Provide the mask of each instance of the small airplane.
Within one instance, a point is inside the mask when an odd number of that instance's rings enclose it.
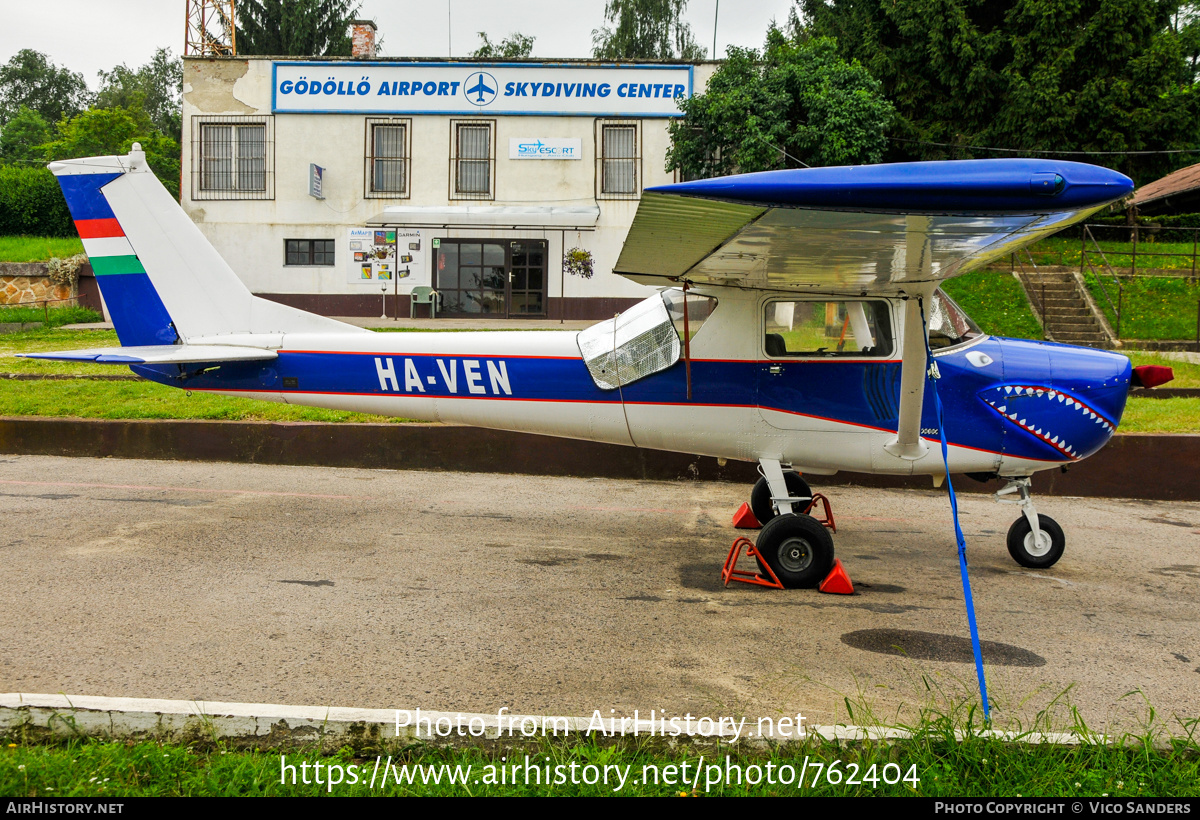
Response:
[[[814,496],[803,475],[831,475],[839,470],[943,478],[951,472],[1008,482],[1000,492],[1022,508],[1006,539],[1010,555],[1023,567],[1049,568],[1064,554],[1065,534],[1053,519],[1037,513],[1030,494],[1030,475],[1077,462],[1102,448],[1119,424],[1131,385],[1152,386],[1171,377],[1107,351],[988,336],[937,286],[943,279],[969,272],[1074,223],[1132,191],[1132,181],[1114,171],[1077,163],[1027,159],[942,162],[776,171],[666,185],[645,190],[614,272],[662,289],[618,316],[581,331],[378,334],[253,296],[158,181],[136,144],[130,154],[52,163],[122,344],[119,348],[27,354],[31,357],[128,365],[136,374],[164,385],[274,401],[519,431],[758,462],[762,474],[749,499],[760,523],[757,553],[786,587],[814,587],[833,567],[833,537],[809,512]],[[935,398],[945,407],[939,426]]]

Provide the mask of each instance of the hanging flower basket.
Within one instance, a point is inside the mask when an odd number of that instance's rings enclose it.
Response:
[[[591,279],[594,273],[592,252],[577,247],[566,252],[563,261],[563,268],[566,273],[586,279]]]

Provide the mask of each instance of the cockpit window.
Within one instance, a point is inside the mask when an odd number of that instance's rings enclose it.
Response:
[[[694,338],[718,304],[716,298],[700,295],[690,291],[686,294],[687,312],[687,322],[684,318],[684,291],[679,288],[670,288],[661,291],[661,295],[671,317],[681,341],[685,338],[685,323],[690,339]]]
[[[892,327],[888,304],[883,301],[809,300],[768,301],[764,311],[764,349],[768,357],[811,356],[827,356],[882,357],[892,353]]]
[[[927,308],[927,321],[930,350],[937,350],[961,344],[983,336],[983,332],[957,304],[940,289],[936,289]]]

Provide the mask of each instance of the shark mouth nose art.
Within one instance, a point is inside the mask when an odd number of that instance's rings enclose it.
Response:
[[[980,398],[994,410],[1013,424],[1073,459],[1080,459],[1096,447],[1097,439],[1106,440],[1115,430],[1115,423],[1096,409],[1069,392],[1045,386],[1023,384],[998,386],[979,392]]]

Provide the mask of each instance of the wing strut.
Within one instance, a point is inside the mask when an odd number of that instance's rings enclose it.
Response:
[[[901,393],[900,398],[897,437],[884,446],[885,451],[901,459],[914,460],[923,456],[928,448],[920,436],[927,363],[927,336],[922,306],[932,295],[937,283],[932,281],[932,257],[928,230],[931,223],[930,216],[908,215],[906,219],[905,263],[911,277],[918,281],[906,290],[905,312],[902,347]]]

